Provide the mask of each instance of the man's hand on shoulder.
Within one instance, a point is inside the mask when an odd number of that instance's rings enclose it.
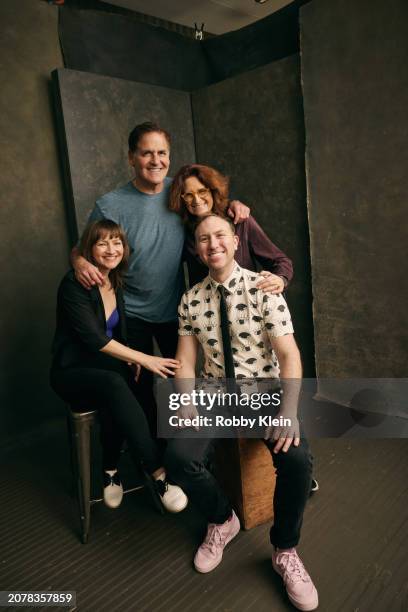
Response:
[[[96,266],[95,266],[83,257],[78,255],[73,261],[73,265],[76,279],[84,288],[89,289],[95,285],[103,285],[103,276]]]
[[[228,216],[230,216],[233,220],[234,224],[241,223],[250,216],[250,208],[238,200],[232,200],[229,204],[228,212]]]

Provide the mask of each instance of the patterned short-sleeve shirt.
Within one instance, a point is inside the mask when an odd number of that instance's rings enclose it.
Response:
[[[242,268],[236,263],[233,272],[227,280],[222,283],[225,288],[228,315],[235,372],[237,378],[279,378],[279,365],[271,343],[271,338],[294,333],[289,311],[285,299],[280,295],[266,294],[255,286],[262,278],[259,274]],[[206,378],[220,378],[225,376],[222,340],[219,309],[220,298],[218,290],[219,283],[208,275],[205,279],[183,294],[179,309],[179,335],[195,335],[203,348],[205,361],[202,376]]]

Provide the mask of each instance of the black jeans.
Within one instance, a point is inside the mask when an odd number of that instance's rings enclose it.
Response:
[[[75,367],[64,369],[54,369],[51,373],[51,386],[57,394],[77,411],[95,409],[99,411],[101,426],[101,440],[103,451],[103,466],[105,470],[116,469],[124,439],[128,442],[129,448],[135,461],[142,462],[149,473],[153,472],[163,465],[163,460],[156,443],[151,436],[146,416],[135,396],[131,370],[125,363],[112,359],[106,358],[103,363],[104,368],[96,367]]]
[[[276,454],[272,452],[274,442],[265,442],[271,453],[277,476],[274,498],[274,522],[270,532],[271,543],[278,548],[291,548],[298,544],[305,506],[310,492],[312,471],[312,459],[306,438],[302,438],[299,447],[291,446],[286,453],[280,452]],[[231,504],[214,477],[204,465],[212,443],[212,439],[187,439],[182,437],[169,440],[164,460],[165,466],[175,480],[184,490],[190,499],[201,511],[209,523],[223,524],[232,513]]]
[[[178,321],[173,321],[162,323],[154,323],[148,322],[136,317],[127,317],[126,320],[128,339],[129,344],[131,348],[147,354],[153,354],[153,337],[156,341],[163,357],[174,358],[176,353],[178,338]],[[139,380],[135,388],[136,397],[143,408],[147,417],[152,437],[157,439],[157,407],[153,391],[153,374],[149,371],[143,368],[140,375]]]

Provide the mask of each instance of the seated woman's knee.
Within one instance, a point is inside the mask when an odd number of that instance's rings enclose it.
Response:
[[[110,395],[120,393],[125,389],[127,390],[129,387],[126,380],[122,375],[117,372],[106,370],[101,378],[100,387],[100,391],[104,394],[108,394]]]

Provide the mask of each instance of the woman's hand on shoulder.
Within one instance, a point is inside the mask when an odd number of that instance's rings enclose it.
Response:
[[[283,278],[272,273],[268,271],[262,271],[258,273],[264,277],[257,285],[257,287],[266,293],[279,294],[283,292],[285,288],[285,282]]]
[[[142,354],[143,356],[139,360],[140,365],[151,371],[156,374],[157,374],[163,378],[167,378],[169,376],[174,376],[174,370],[181,368],[179,361],[175,359],[165,358],[150,355]]]
[[[238,200],[233,200],[229,202],[228,212],[228,216],[233,219],[234,224],[241,223],[250,216],[250,208],[243,203]]]

